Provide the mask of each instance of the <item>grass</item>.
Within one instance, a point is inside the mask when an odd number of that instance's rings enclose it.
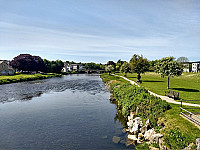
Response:
[[[32,74],[34,75],[27,74],[23,74],[8,76],[0,76],[0,84],[5,84],[18,82],[31,81],[31,80],[44,79],[52,77],[61,76],[60,74],[50,73],[46,73],[48,74]]]
[[[170,78],[170,90],[176,91],[180,93],[179,94],[180,99],[189,100],[200,100],[200,73],[182,73],[184,74],[178,77]],[[167,78],[160,78],[162,77],[158,74],[150,72],[148,72],[146,73],[141,75],[142,83],[141,85],[145,87],[147,89],[155,93],[160,95],[164,95],[167,90]],[[137,74],[135,73],[128,73],[127,76],[127,78],[131,80],[136,81]],[[198,102],[193,102],[196,103],[200,103],[200,101]],[[119,74],[122,75],[124,74]]]
[[[200,138],[200,130],[193,124],[187,120],[186,120],[180,116],[180,105],[172,104],[170,104],[171,108],[171,109],[165,111],[163,115],[159,118],[157,123],[158,125],[162,123],[164,123],[165,127],[159,131],[164,135],[166,145],[172,149],[182,149],[187,146],[192,142],[195,143],[195,139]],[[200,90],[198,84],[200,79],[200,74],[199,73],[195,74],[191,73],[186,73],[181,76],[182,77],[173,78],[172,80],[174,87],[172,88],[178,88],[178,86],[182,86],[183,89],[179,89],[185,96],[186,94],[185,99],[190,96],[190,99],[195,99],[200,98],[194,94],[200,94],[195,90]],[[143,81],[142,85],[152,91],[161,95],[163,95],[164,94],[160,94],[166,90],[167,83],[167,79],[159,78],[161,77],[157,74],[153,73],[145,73],[147,74],[141,76]],[[112,79],[119,81],[118,80],[118,78],[111,76],[103,76],[108,78],[103,80],[108,82],[108,81]],[[132,80],[136,81],[136,74],[128,74],[127,77]],[[193,83],[195,84],[189,87],[183,84],[190,84],[190,82]],[[144,146],[145,147],[144,145],[138,145],[138,149],[139,149]],[[182,90],[185,89],[193,89],[192,91],[190,90]],[[123,82],[125,80],[120,79],[121,81],[119,82]],[[188,96],[186,93],[193,94]],[[189,108],[193,108],[195,107],[191,107]],[[183,82],[180,81],[183,80]]]
[[[170,104],[171,108],[170,110],[167,110],[162,118],[161,119],[160,117],[158,122],[164,122],[165,126],[165,128],[160,132],[164,135],[165,139],[168,135],[168,132],[174,130],[176,130],[183,134],[184,140],[179,144],[182,144],[183,147],[181,148],[183,148],[189,145],[189,143],[193,142],[194,143],[197,138],[200,138],[200,130],[193,124],[187,120],[186,120],[180,116],[179,111],[180,113],[180,106],[175,104]],[[173,144],[175,148],[177,146],[177,142],[176,140],[179,138],[175,138],[175,141],[172,141],[171,144],[170,142],[171,148]],[[184,142],[185,145],[183,145]],[[170,138],[172,138],[171,136]]]

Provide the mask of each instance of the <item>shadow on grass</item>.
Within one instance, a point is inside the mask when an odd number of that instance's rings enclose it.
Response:
[[[182,88],[170,88],[170,89],[182,91],[189,92],[198,92],[200,91],[196,89],[192,89]]]
[[[148,80],[143,80],[143,82],[163,82],[165,81],[160,81]]]
[[[127,77],[130,78],[137,78],[135,77]]]

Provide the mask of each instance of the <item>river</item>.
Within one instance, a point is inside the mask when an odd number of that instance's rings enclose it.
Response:
[[[124,143],[126,133],[122,133],[123,127],[119,121],[114,119],[117,113],[116,106],[110,103],[109,99],[110,93],[105,87],[104,84],[98,75],[91,75],[80,74],[76,75],[69,75],[57,78],[9,84],[0,85],[0,149],[10,150],[15,149],[19,150],[36,149],[56,149],[60,150],[65,149],[69,150],[88,149],[95,149],[99,150],[104,149],[126,149],[132,147],[126,147]],[[116,141],[116,137],[120,137],[120,142]]]

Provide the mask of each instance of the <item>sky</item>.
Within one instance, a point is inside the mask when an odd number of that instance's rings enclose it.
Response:
[[[183,56],[189,58],[190,61],[200,61],[200,0],[0,0],[0,59],[6,59],[10,60],[20,54],[27,53],[34,55],[40,56],[44,59],[55,60],[59,59],[65,61],[105,63],[110,60],[116,61],[120,59],[128,62],[134,54],[142,55],[149,60],[160,59],[169,56],[173,56],[176,58]]]

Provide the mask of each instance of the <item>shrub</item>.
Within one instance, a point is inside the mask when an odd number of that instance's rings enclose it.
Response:
[[[182,134],[184,133],[182,133],[177,129],[171,129],[170,132],[169,130],[165,136],[165,141],[166,145],[170,147],[172,149],[183,149],[189,145],[188,139],[187,139],[185,135]]]

